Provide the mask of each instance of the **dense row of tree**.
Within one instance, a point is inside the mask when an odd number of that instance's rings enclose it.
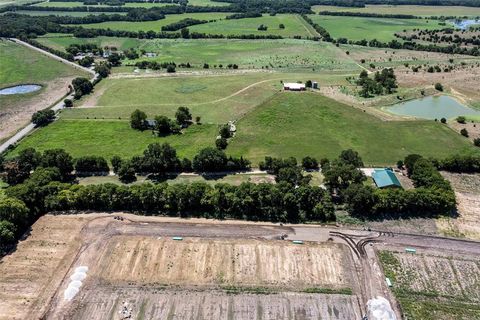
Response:
[[[319,15],[338,16],[343,16],[362,17],[383,18],[388,18],[409,19],[422,19],[422,17],[420,16],[411,15],[403,14],[382,14],[376,13],[356,12],[334,11],[321,11],[320,10]]]
[[[232,19],[236,19],[253,18],[262,17],[262,14],[259,12],[248,12],[244,13],[238,13],[230,15],[229,15],[225,18],[228,20]]]
[[[316,23],[315,23],[306,15],[302,15],[302,18],[316,30],[320,35],[323,41],[331,42],[333,40],[330,35],[328,31],[324,28]]]
[[[164,26],[162,26],[161,30],[164,31],[176,31],[181,29],[184,28],[195,25],[208,23],[210,21],[204,20],[200,20],[191,18],[187,18]]]

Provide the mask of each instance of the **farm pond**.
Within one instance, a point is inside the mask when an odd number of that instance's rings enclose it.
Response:
[[[415,118],[430,119],[453,118],[459,116],[480,115],[480,111],[475,110],[458,102],[454,99],[448,96],[443,95],[441,96],[431,96],[396,104],[385,108],[386,111],[399,115],[417,117]]]
[[[0,89],[0,95],[5,95],[24,94],[29,93],[37,91],[41,89],[41,85],[28,84],[26,85],[19,85]]]

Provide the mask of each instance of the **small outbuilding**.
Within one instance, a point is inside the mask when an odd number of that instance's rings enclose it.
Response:
[[[400,182],[393,171],[390,169],[375,169],[375,170],[372,174],[372,178],[378,188],[402,188],[402,186]]]
[[[301,83],[285,83],[283,84],[284,90],[295,91],[302,91],[306,90],[306,88],[305,84]]]
[[[152,119],[149,119],[145,120],[145,126],[149,129],[153,129],[155,128],[157,123],[156,122],[156,121]]]

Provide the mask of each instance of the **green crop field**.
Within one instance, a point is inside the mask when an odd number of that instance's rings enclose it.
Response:
[[[395,39],[394,33],[405,30],[420,29],[442,29],[438,20],[408,19],[375,18],[355,17],[325,16],[315,15],[308,16],[316,23],[323,27],[330,33],[333,38],[346,38],[350,40],[375,39],[382,41],[389,41]]]
[[[1,59],[0,78],[0,88],[21,84],[29,84],[34,83],[41,84],[45,84],[49,81],[59,77],[64,77],[76,75],[83,75],[84,73],[35,51],[7,40],[0,40],[0,55]]]
[[[60,8],[82,7],[84,6],[83,2],[79,1],[77,2],[44,2],[36,4],[34,5],[36,6],[47,7],[56,7],[54,8],[62,7]],[[177,4],[163,3],[126,3],[121,7],[136,7],[149,8],[170,5],[175,5]],[[111,6],[103,4],[100,4],[96,5],[90,5],[90,7],[111,7]]]
[[[91,43],[103,48],[103,47],[107,46],[111,47],[115,47],[119,50],[125,50],[131,48],[138,48],[144,40],[132,38],[105,37],[101,36],[93,38],[77,38],[67,34],[48,34],[35,39],[39,42],[47,46],[57,50],[64,51],[69,45],[74,44],[82,44]]]
[[[324,11],[347,12],[375,13],[382,14],[405,14],[423,16],[438,16],[442,15],[447,16],[480,16],[480,8],[473,7],[451,6],[432,6],[410,5],[367,5],[363,8],[328,6],[318,5],[311,8],[316,12]]]
[[[298,35],[304,37],[317,35],[316,31],[302,19],[299,15],[285,14],[278,14],[274,16],[264,14],[263,17],[232,20],[223,20],[211,23],[189,27],[192,32],[200,32],[210,34],[243,35],[250,34],[261,35],[265,34],[278,35],[285,37],[292,37]],[[257,28],[262,24],[267,26],[269,30],[263,31],[258,31]],[[285,29],[280,29],[279,25],[284,23]]]
[[[408,154],[415,153],[440,158],[456,153],[475,152],[475,148],[465,139],[444,125],[431,121],[382,121],[368,114],[315,93],[280,93],[251,112],[237,123],[237,133],[230,143],[227,149],[231,154],[242,155],[256,163],[268,155],[283,157],[294,156],[298,158],[309,155],[319,158],[325,157],[332,158],[338,155],[342,149],[352,148],[358,151],[367,165],[391,165]]]
[[[24,139],[20,145],[14,151],[12,155],[26,148],[31,147],[41,150],[56,148],[63,148],[75,157],[90,155],[104,156],[108,161],[114,154],[125,158],[141,154],[148,144],[168,142],[177,149],[178,155],[191,158],[201,149],[208,146],[214,146],[215,138],[218,133],[218,125],[192,125],[183,134],[160,137],[153,135],[149,130],[141,132],[130,128],[129,121],[75,120],[59,120],[46,127],[39,129],[33,134]]]
[[[0,0],[0,7],[11,5],[21,5],[28,4],[34,2],[34,0]]]
[[[107,79],[103,81],[95,88],[97,99],[87,99],[76,104],[86,106],[62,111],[62,117],[70,119],[119,119],[127,119],[134,110],[138,108],[144,111],[151,117],[158,115],[166,115],[172,117],[179,106],[188,106],[194,116],[201,116],[203,123],[223,123],[240,118],[277,92],[281,89],[280,81],[305,81],[309,79],[315,80],[322,84],[346,84],[345,75],[292,74],[255,72],[251,73],[234,75],[218,75],[181,77],[135,78]]]
[[[127,38],[107,37],[85,38],[76,38],[72,36],[48,34],[37,39],[40,43],[58,50],[63,50],[71,44],[78,43],[94,43],[101,47],[108,46],[114,46],[122,50],[129,48],[143,49],[147,52],[153,52],[158,55],[153,58],[139,57],[138,61],[147,60],[151,61],[166,62],[174,61],[178,63],[184,63],[188,62],[193,65],[202,67],[205,62],[212,66],[219,65],[237,64],[241,69],[266,67],[284,70],[298,69],[333,70],[359,70],[353,60],[341,50],[330,43],[291,39],[271,40],[210,39],[162,39],[142,40]],[[136,61],[125,61],[124,64],[132,64]]]
[[[230,3],[224,2],[219,2],[208,0],[189,0],[188,3],[188,5],[193,6],[226,6],[230,5]]]
[[[222,19],[226,17],[229,13],[189,13],[185,14],[178,14],[166,15],[164,19],[153,21],[129,22],[131,21],[113,21],[98,23],[87,24],[83,24],[82,27],[87,28],[96,28],[117,30],[134,31],[148,31],[152,30],[157,32],[161,31],[161,27],[172,23],[177,22],[183,19],[190,18],[202,20],[209,20]]]
[[[33,16],[47,16],[51,15],[58,16],[84,17],[89,15],[112,14],[117,14],[124,15],[127,13],[125,12],[91,12],[69,11],[41,11],[29,10],[19,10],[15,13],[22,14]]]

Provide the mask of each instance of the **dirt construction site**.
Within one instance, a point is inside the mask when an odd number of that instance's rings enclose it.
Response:
[[[183,220],[175,218],[137,216],[128,214],[47,215],[37,220],[26,240],[20,241],[15,251],[1,259],[0,270],[0,319],[360,319],[369,314],[369,319],[402,319],[402,309],[394,292],[386,285],[384,270],[388,273],[398,272],[399,285],[421,292],[428,283],[420,282],[413,284],[404,281],[401,275],[416,272],[420,278],[424,270],[403,262],[401,251],[403,247],[416,245],[419,251],[418,260],[426,259],[435,266],[444,266],[447,261],[454,266],[450,275],[445,273],[428,279],[450,295],[476,295],[472,302],[478,302],[478,283],[480,247],[478,242],[374,231],[348,230],[330,226],[288,225],[197,219]],[[446,278],[455,276],[456,269],[469,271],[463,276],[475,280],[470,286],[462,286],[463,279],[447,288],[443,288]],[[376,318],[372,300],[378,297],[384,298],[388,311]],[[377,256],[386,250],[401,261],[392,267]]]

